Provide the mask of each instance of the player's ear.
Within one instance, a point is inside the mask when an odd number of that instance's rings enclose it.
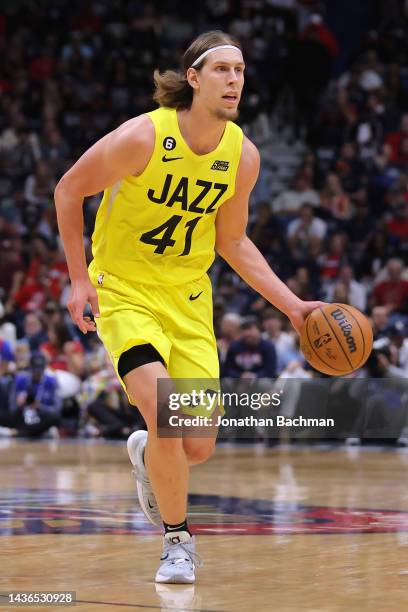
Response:
[[[186,78],[189,84],[193,89],[197,90],[199,87],[198,75],[197,71],[193,68],[189,67],[187,71],[186,76]]]

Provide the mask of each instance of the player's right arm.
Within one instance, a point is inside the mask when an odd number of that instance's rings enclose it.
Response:
[[[127,176],[141,174],[147,165],[153,153],[155,138],[153,123],[145,114],[123,124],[105,136],[84,153],[60,180],[55,190],[55,200],[59,230],[63,244],[68,266],[71,283],[71,294],[67,307],[73,320],[83,333],[95,330],[95,324],[83,318],[84,307],[89,303],[95,317],[99,316],[97,294],[89,279],[83,241],[83,203],[85,197],[97,194]]]

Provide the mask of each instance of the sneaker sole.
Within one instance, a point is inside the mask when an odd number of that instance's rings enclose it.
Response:
[[[191,584],[195,582],[195,576],[189,577],[182,576],[178,575],[172,576],[167,576],[157,573],[155,579],[156,583],[179,584]]]
[[[134,462],[133,457],[135,453],[135,449],[140,440],[146,438],[146,432],[143,430],[133,432],[127,441],[127,449],[130,460],[133,466],[136,467]],[[138,497],[139,503],[141,507],[144,514],[151,524],[158,526],[162,525],[160,519],[156,522],[151,516],[149,509],[146,505],[143,498],[143,487],[137,478],[135,471],[131,472],[136,475],[136,486]]]

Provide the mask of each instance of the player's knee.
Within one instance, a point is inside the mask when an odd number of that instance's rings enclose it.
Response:
[[[190,465],[194,465],[202,463],[206,461],[211,457],[214,452],[215,448],[215,441],[216,440],[204,443],[192,444],[184,444],[184,450]],[[187,440],[186,442],[191,442]]]
[[[152,399],[151,394],[141,394],[139,389],[137,393],[132,393],[132,389],[128,387],[127,392],[130,400],[134,407],[139,410],[143,417],[145,421],[148,428],[149,429],[156,427],[157,421],[157,406],[156,402]]]

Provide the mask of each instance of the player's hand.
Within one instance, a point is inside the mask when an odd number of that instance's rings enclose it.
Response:
[[[302,326],[308,314],[317,308],[324,306],[327,303],[319,301],[302,301],[299,305],[295,307],[290,311],[286,313],[292,325],[299,335]]]
[[[67,307],[73,322],[78,326],[82,333],[86,334],[89,331],[96,331],[96,324],[90,317],[84,316],[84,311],[87,304],[89,303],[94,317],[97,318],[100,316],[97,294],[95,289],[88,278],[87,280],[74,281],[71,286],[71,292]]]

